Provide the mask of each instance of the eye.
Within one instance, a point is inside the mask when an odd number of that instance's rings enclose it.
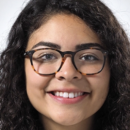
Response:
[[[45,53],[43,54],[38,57],[37,56],[37,60],[39,60],[43,62],[51,62],[57,59],[56,55],[47,53]]]
[[[95,61],[99,59],[92,55],[82,55],[84,56],[80,57],[81,60],[86,61]]]
[[[55,56],[51,54],[44,54],[41,58],[45,60],[50,60],[55,59]]]

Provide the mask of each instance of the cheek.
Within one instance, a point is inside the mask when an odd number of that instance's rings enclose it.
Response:
[[[102,72],[94,76],[88,77],[87,78],[87,79],[90,84],[92,92],[91,96],[92,102],[92,104],[96,107],[94,108],[98,107],[100,108],[103,104],[105,101],[109,91],[110,74],[110,71],[108,66],[105,66],[105,67]]]
[[[39,99],[43,98],[45,94],[45,90],[48,84],[52,77],[53,76],[42,76],[36,73],[32,68],[30,64],[30,62],[31,61],[27,60],[25,62],[25,68],[26,84],[26,89],[28,97],[31,102],[34,102],[36,97],[38,99]]]

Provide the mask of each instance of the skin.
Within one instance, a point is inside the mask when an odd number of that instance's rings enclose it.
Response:
[[[29,58],[25,58],[25,64],[26,86],[27,94],[32,105],[37,110],[46,130],[75,130],[83,129],[81,130],[92,130],[93,128],[94,117],[95,113],[99,110],[105,101],[109,90],[110,71],[108,61],[107,59],[104,69],[98,74],[90,76],[86,76],[79,73],[74,67],[71,61],[71,57],[67,57],[61,69],[57,74],[49,76],[42,76],[34,72],[31,66]],[[97,43],[101,45],[100,39],[98,37],[81,19],[74,15],[58,14],[53,16],[30,36],[26,50],[27,51],[31,50],[34,45],[41,41],[52,42],[57,44],[61,47],[60,51],[76,51],[74,46],[84,43]],[[50,97],[46,92],[57,89],[66,89],[77,89],[83,91],[90,92],[90,94],[81,101],[75,104],[64,104],[57,102]],[[38,48],[42,48],[45,46],[39,46]]]

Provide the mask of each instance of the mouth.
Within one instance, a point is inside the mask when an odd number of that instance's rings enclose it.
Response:
[[[87,95],[89,93],[85,92],[66,92],[56,91],[55,91],[48,92],[54,96],[65,98],[70,98],[70,99],[79,97],[80,96]]]
[[[46,93],[52,98],[50,99],[54,99],[52,100],[60,103],[63,104],[74,104],[80,102],[90,94],[91,93],[85,92],[76,92],[68,91],[70,92],[62,91],[51,91]]]

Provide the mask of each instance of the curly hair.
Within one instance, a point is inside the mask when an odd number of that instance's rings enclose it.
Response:
[[[9,34],[7,48],[1,53],[0,58],[0,130],[43,130],[42,126],[39,119],[38,113],[32,106],[27,96],[26,89],[26,83],[24,67],[24,57],[23,55],[25,51],[29,37],[36,30],[53,15],[60,13],[73,14],[81,18],[96,33],[106,48],[109,52],[109,61],[111,74],[110,83],[110,87],[109,92],[107,98],[105,102],[101,108],[96,114],[96,120],[95,125],[97,130],[130,130],[130,125],[129,127],[130,119],[130,57],[130,46],[129,41],[124,31],[121,26],[113,15],[109,8],[104,5],[103,3],[98,0],[30,0],[26,7],[22,11],[15,22]]]

